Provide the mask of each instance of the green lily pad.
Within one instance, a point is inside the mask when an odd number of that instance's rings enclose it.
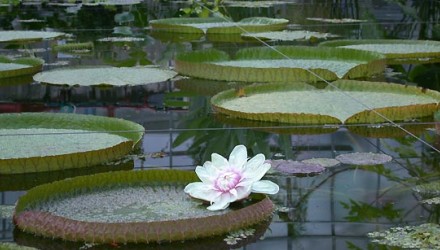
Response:
[[[64,36],[67,34],[60,32],[59,32],[37,31],[0,31],[0,42],[21,42],[34,41],[50,39],[53,39]]]
[[[430,197],[439,196],[440,194],[440,181],[434,181],[430,182],[418,185],[413,188],[414,191],[419,193],[424,196],[432,196]]]
[[[99,0],[98,1],[94,0],[96,1],[91,1],[83,3],[82,4],[86,6],[93,6],[102,5],[109,6],[126,5],[132,5],[139,4],[143,1],[139,0],[107,0],[103,1]]]
[[[328,47],[335,47],[375,52],[383,54],[387,57],[388,63],[396,63],[400,64],[405,63],[429,63],[440,60],[440,41],[408,40],[379,40],[337,40],[320,43],[319,46]]]
[[[387,83],[340,80],[332,83],[342,91],[336,90],[330,86],[323,89],[317,89],[309,85],[296,83],[263,84],[243,87],[241,94],[234,90],[228,90],[220,93],[211,98],[211,103],[216,111],[233,117],[254,120],[302,124],[327,124],[350,123],[375,123],[384,122],[384,119],[358,102],[359,101],[391,120],[409,120],[415,117],[422,117],[431,115],[437,110],[440,97],[440,93],[430,90],[426,91],[420,88]]]
[[[319,165],[325,168],[334,167],[341,164],[341,162],[335,159],[331,158],[309,158],[311,159],[307,159],[300,161],[307,164],[314,164]]]
[[[119,158],[129,153],[142,137],[144,128],[138,124],[120,119],[83,115],[69,114],[26,113],[20,114],[0,114],[0,144],[2,149],[0,153],[0,174],[12,174],[38,172],[85,167],[99,164]]]
[[[84,86],[115,85],[115,86],[138,85],[143,85],[145,84],[162,82],[168,80],[177,75],[174,71],[162,69],[155,67],[98,67],[94,68],[82,68],[60,69],[49,71],[45,71],[33,76],[34,80],[39,82],[51,84],[75,86],[75,85]]]
[[[100,243],[143,243],[167,241],[179,241],[213,236],[244,228],[265,221],[270,218],[275,206],[267,197],[261,200],[252,202],[235,209],[214,212],[207,210],[206,206],[184,194],[183,189],[186,184],[198,180],[194,172],[173,170],[149,170],[147,171],[123,171],[78,177],[39,186],[32,189],[19,199],[15,210],[14,221],[19,229],[25,232],[52,238],[59,238],[70,241],[78,241]]]
[[[224,18],[214,17],[210,17],[208,18],[173,18],[153,20],[149,22],[153,30],[160,30],[169,32],[184,33],[198,33],[202,34],[205,33],[209,34],[218,33],[224,33],[228,34],[239,33],[243,33],[243,29],[249,32],[256,32],[276,30],[283,30],[288,24],[288,19],[276,19],[264,17],[252,17],[243,19],[237,22],[233,22]]]
[[[38,248],[29,247],[25,246],[22,246],[12,242],[0,242],[0,249],[7,250],[38,250]]]
[[[338,37],[338,35],[327,33],[318,32],[303,30],[285,30],[283,31],[264,32],[252,33],[245,33],[241,35],[243,38],[252,39],[256,39],[256,38],[265,40],[284,41],[301,41],[313,39],[322,39],[326,40],[326,39]]]
[[[341,78],[356,78],[374,75],[384,71],[385,65],[380,54],[369,52],[331,48],[321,48],[302,46],[279,46],[274,49],[265,47],[261,48],[248,48],[240,50],[236,53],[235,58],[231,59],[225,52],[213,49],[186,53],[177,56],[175,68],[179,73],[195,77],[208,79],[228,81],[261,82],[285,82],[298,81],[313,82],[325,80],[335,80]]]
[[[227,0],[223,1],[224,6],[233,7],[254,8],[267,8],[271,7],[275,5],[282,5],[290,3],[291,2],[281,1],[240,1]]]
[[[327,23],[339,24],[342,23],[358,23],[367,22],[367,20],[354,19],[348,18],[343,18],[339,19],[335,18],[306,18],[307,20],[320,22]]]
[[[0,56],[0,79],[16,77],[27,75],[34,74],[41,70],[44,62],[42,59],[34,58],[25,58],[11,59],[7,57]],[[0,84],[4,82],[1,80]]]

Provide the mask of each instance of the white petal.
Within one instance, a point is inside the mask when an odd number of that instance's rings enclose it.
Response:
[[[247,150],[245,146],[241,145],[236,145],[238,146],[235,146],[231,153],[230,152],[229,161],[230,165],[236,167],[234,168],[238,168],[242,169],[244,165],[247,161]]]
[[[228,193],[223,193],[211,206],[207,207],[207,209],[213,211],[217,210],[221,210],[227,208],[231,202],[235,201],[237,199],[232,198],[232,196]]]
[[[210,185],[212,184],[216,177],[215,173],[210,172],[209,173],[208,168],[199,166],[197,166],[195,170],[196,173],[200,180],[204,183]]]
[[[211,161],[207,161],[203,164],[203,168],[204,166],[208,172],[214,173],[216,173],[212,175],[217,175],[219,171],[219,169],[214,166]]]
[[[222,156],[216,153],[213,153],[211,156],[212,161],[212,165],[218,169],[220,170],[229,167],[229,164],[227,160]]]
[[[254,161],[249,161],[246,166],[243,172],[243,176],[245,181],[247,180],[256,181],[260,180],[272,166],[268,163],[266,163],[260,162],[261,158]],[[254,158],[258,156],[258,155],[254,157]]]
[[[251,191],[257,193],[274,194],[278,193],[279,189],[279,186],[273,182],[268,180],[261,180],[254,183],[253,183]]]
[[[184,192],[190,195],[191,197],[208,201],[212,201],[217,200],[220,194],[222,193],[215,190],[209,185],[207,185],[201,182],[194,182],[196,183],[191,183],[187,185],[184,189]]]
[[[234,188],[237,190],[237,195],[236,199],[239,200],[241,200],[249,196],[251,192],[251,186],[246,186],[244,187],[238,187]]]

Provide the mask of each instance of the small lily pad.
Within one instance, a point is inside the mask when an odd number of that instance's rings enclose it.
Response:
[[[274,171],[279,172],[285,174],[299,175],[310,174],[315,174],[323,172],[325,169],[323,166],[316,164],[300,162],[301,161],[285,160],[267,160],[269,161],[265,161],[270,163]]]
[[[34,80],[39,82],[51,84],[77,86],[75,85],[84,86],[115,85],[115,86],[140,85],[167,81],[178,74],[174,71],[162,69],[155,67],[97,67],[95,68],[84,68],[60,69],[49,71],[45,71],[35,75]]]
[[[434,197],[434,198],[422,200],[421,202],[426,204],[433,205],[440,205],[440,197]]]
[[[392,157],[388,155],[379,153],[363,152],[357,152],[353,153],[343,154],[337,156],[335,159],[344,164],[355,165],[359,165],[363,166],[370,165],[377,165],[384,164],[391,161]]]
[[[253,8],[267,8],[272,7],[275,5],[281,5],[290,3],[291,2],[281,1],[240,1],[227,0],[223,1],[223,4],[229,7],[234,7]]]
[[[41,40],[52,39],[64,36],[67,34],[60,32],[36,31],[0,31],[0,42],[17,42],[36,41]]]
[[[311,18],[306,18],[307,20],[320,22],[327,23],[339,24],[342,23],[358,23],[367,22],[367,20],[356,19],[346,18],[336,19],[338,18],[315,18],[309,17]]]
[[[342,163],[337,160],[332,158],[310,158],[312,159],[308,159],[302,160],[303,163],[310,164],[314,164],[319,165],[325,168],[333,167],[338,165]]]
[[[1,218],[6,219],[11,219],[13,216],[13,214],[15,206],[13,205],[0,205],[0,220]]]
[[[440,181],[433,181],[431,182],[430,182],[418,185],[413,188],[414,191],[419,193],[425,196],[431,196],[431,197],[440,195]]]
[[[21,58],[13,59],[6,57],[0,56],[0,79],[7,78],[15,77],[34,74],[41,70],[44,62],[42,59],[27,57],[29,58]]]
[[[254,39],[256,38],[265,40],[282,41],[301,41],[313,39],[326,39],[338,37],[338,35],[333,35],[335,34],[317,32],[304,30],[285,30],[283,31],[264,32],[252,33],[245,33],[241,35],[243,38]]]
[[[38,250],[38,248],[30,247],[26,246],[22,246],[12,242],[0,242],[0,249],[5,250]]]
[[[388,230],[376,232],[368,233],[368,237],[372,238],[372,242],[382,245],[407,249],[440,249],[440,241],[439,237],[440,233],[440,226],[437,224],[428,223],[417,226],[394,227]]]

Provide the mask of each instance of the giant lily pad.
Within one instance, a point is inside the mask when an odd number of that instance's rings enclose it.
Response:
[[[176,60],[176,70],[181,74],[208,79],[230,81],[259,82],[280,82],[303,81],[312,82],[326,80],[335,80],[341,78],[356,78],[369,76],[383,72],[385,65],[380,54],[370,52],[332,48],[319,48],[303,46],[280,46],[272,48],[263,47],[261,48],[247,48],[238,51],[233,60],[225,52],[213,49],[193,52],[179,55]]]
[[[384,122],[384,118],[378,115],[373,110],[392,120],[409,120],[415,117],[431,116],[438,108],[438,103],[440,99],[440,93],[415,87],[387,83],[340,80],[333,83],[339,90],[329,86],[324,89],[317,89],[309,85],[297,83],[283,84],[263,84],[244,87],[239,95],[235,90],[226,90],[212,97],[211,102],[216,111],[233,117],[254,120],[306,124],[367,123],[375,123]]]
[[[20,114],[0,114],[0,145],[2,149],[0,153],[0,174],[11,174],[37,172],[86,167],[99,164],[119,158],[129,153],[142,137],[144,128],[138,124],[120,119],[83,115],[67,114],[32,113],[24,113]]]
[[[440,60],[440,42],[436,41],[406,40],[337,40],[320,43],[320,46],[333,47],[361,50],[364,51],[370,51],[384,54],[387,58],[389,63],[426,63]]]
[[[161,82],[168,80],[178,74],[174,71],[156,68],[157,67],[97,67],[95,68],[84,68],[60,69],[49,71],[45,71],[35,75],[34,80],[39,82],[60,85],[68,85],[73,86],[77,85],[84,86],[111,85],[121,86],[130,85],[140,85]]]
[[[33,74],[39,71],[41,71],[44,61],[40,59],[36,58],[25,58],[11,59],[6,57],[0,56],[0,79],[5,78],[17,77],[20,76]]]
[[[273,203],[267,198],[246,204],[236,209],[231,209],[215,212],[207,210],[201,203],[185,195],[183,191],[184,185],[197,179],[193,172],[173,170],[150,170],[146,171],[124,171],[72,178],[39,186],[32,189],[19,199],[15,210],[14,221],[20,230],[42,236],[67,240],[100,243],[142,243],[168,241],[179,241],[218,235],[250,226],[266,220],[271,217],[274,207]]]
[[[0,42],[20,42],[35,41],[48,39],[52,39],[66,35],[67,34],[59,32],[37,31],[0,31]]]
[[[208,18],[173,18],[153,20],[149,22],[153,30],[160,30],[169,32],[186,33],[197,33],[201,34],[206,33],[208,34],[213,33],[224,33],[228,34],[239,33],[243,33],[243,29],[249,32],[256,32],[278,30],[284,29],[288,23],[288,19],[277,19],[262,17],[252,17],[243,19],[237,22],[233,22],[224,18],[214,17]]]
[[[363,152],[357,152],[353,153],[350,153],[338,155],[335,159],[344,164],[355,165],[367,166],[370,165],[377,165],[386,163],[391,161],[392,157],[388,155],[379,153]]]

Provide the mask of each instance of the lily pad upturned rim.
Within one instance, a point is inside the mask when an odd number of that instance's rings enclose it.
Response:
[[[339,47],[351,45],[374,44],[390,44],[398,46],[399,44],[412,45],[431,45],[440,47],[440,42],[431,40],[415,40],[393,39],[362,39],[358,40],[348,39],[344,39],[340,40],[327,41],[323,42],[318,45],[320,47]],[[429,63],[434,62],[440,60],[440,52],[427,52],[419,53],[410,52],[406,53],[384,53],[387,59],[387,63],[392,64],[396,63],[400,64],[407,63]],[[355,49],[354,47],[349,49]]]
[[[43,157],[34,157],[10,159],[0,159],[0,174],[16,174],[78,168],[91,166],[114,160],[127,154],[139,143],[142,138],[144,131],[143,126],[126,120],[113,118],[89,115],[50,113],[7,113],[5,114],[0,114],[0,125],[2,129],[27,129],[34,128],[57,129],[77,129],[100,133],[106,133],[120,136],[129,139],[111,147],[97,150],[55,155],[47,155]]]
[[[218,17],[214,17],[200,18],[190,17],[188,18],[169,18],[153,20],[149,22],[153,30],[159,30],[169,32],[181,33],[216,34],[228,34],[241,33],[244,31],[236,26],[237,25],[243,28],[247,31],[253,32],[277,30],[285,29],[289,21],[287,19],[262,17],[253,17],[245,18],[237,22],[233,22],[227,19]],[[225,27],[210,27],[206,29],[206,32],[201,28],[190,26],[190,24],[202,24],[205,23],[226,23],[236,24]]]
[[[222,234],[264,221],[271,217],[275,205],[267,197],[249,206],[223,214],[199,218],[164,221],[125,223],[104,223],[77,221],[43,212],[35,211],[31,208],[42,202],[48,202],[55,197],[70,194],[74,192],[86,193],[90,190],[107,187],[126,185],[148,185],[162,183],[170,184],[175,183],[185,184],[198,180],[194,172],[180,170],[143,170],[139,171],[122,171],[77,177],[38,186],[30,190],[18,200],[13,220],[19,229],[23,231],[46,237],[60,238],[70,241],[81,241],[99,243],[142,243],[166,241],[175,241],[205,237]],[[183,191],[181,195],[186,195]]]
[[[226,81],[261,82],[290,82],[294,81],[315,82],[324,80],[335,80],[339,79],[335,72],[321,68],[308,69],[289,67],[258,68],[256,67],[238,67],[214,64],[221,61],[260,60],[276,60],[289,58],[293,59],[303,59],[353,61],[363,62],[351,69],[342,77],[351,79],[375,75],[383,72],[385,68],[384,56],[378,53],[356,50],[322,47],[298,46],[273,46],[274,49],[265,47],[258,47],[241,49],[232,57],[223,51],[215,49],[210,49],[183,53],[177,56],[175,62],[175,70],[181,74],[199,78]]]
[[[211,105],[215,111],[236,118],[262,121],[301,124],[339,124],[344,123],[348,124],[359,123],[378,123],[385,122],[385,120],[372,111],[368,110],[362,111],[355,114],[343,121],[329,115],[324,115],[309,113],[282,113],[278,112],[268,113],[248,113],[236,110],[233,110],[222,107],[223,102],[230,99],[239,98],[235,89],[231,89],[218,93],[211,98]],[[413,86],[405,86],[397,84],[377,82],[372,82],[349,80],[339,80],[331,83],[343,91],[360,90],[365,91],[415,94],[427,95],[437,100],[440,100],[440,93],[432,90],[426,90]],[[406,120],[412,117],[422,117],[432,115],[438,108],[439,104],[437,103],[378,108],[374,109],[386,117],[392,120]],[[296,82],[294,83],[284,83],[262,84],[252,85],[243,87],[245,95],[273,92],[291,90],[295,90],[299,91],[306,90],[312,90],[315,88],[305,83]],[[337,91],[330,86],[326,87],[331,91]]]
[[[13,59],[3,56],[0,56],[0,63],[12,63],[24,65],[29,66],[27,67],[18,69],[4,70],[0,70],[0,79],[7,78],[17,77],[21,76],[34,74],[42,70],[43,64],[44,64],[44,60],[38,58],[30,57],[21,58]]]

